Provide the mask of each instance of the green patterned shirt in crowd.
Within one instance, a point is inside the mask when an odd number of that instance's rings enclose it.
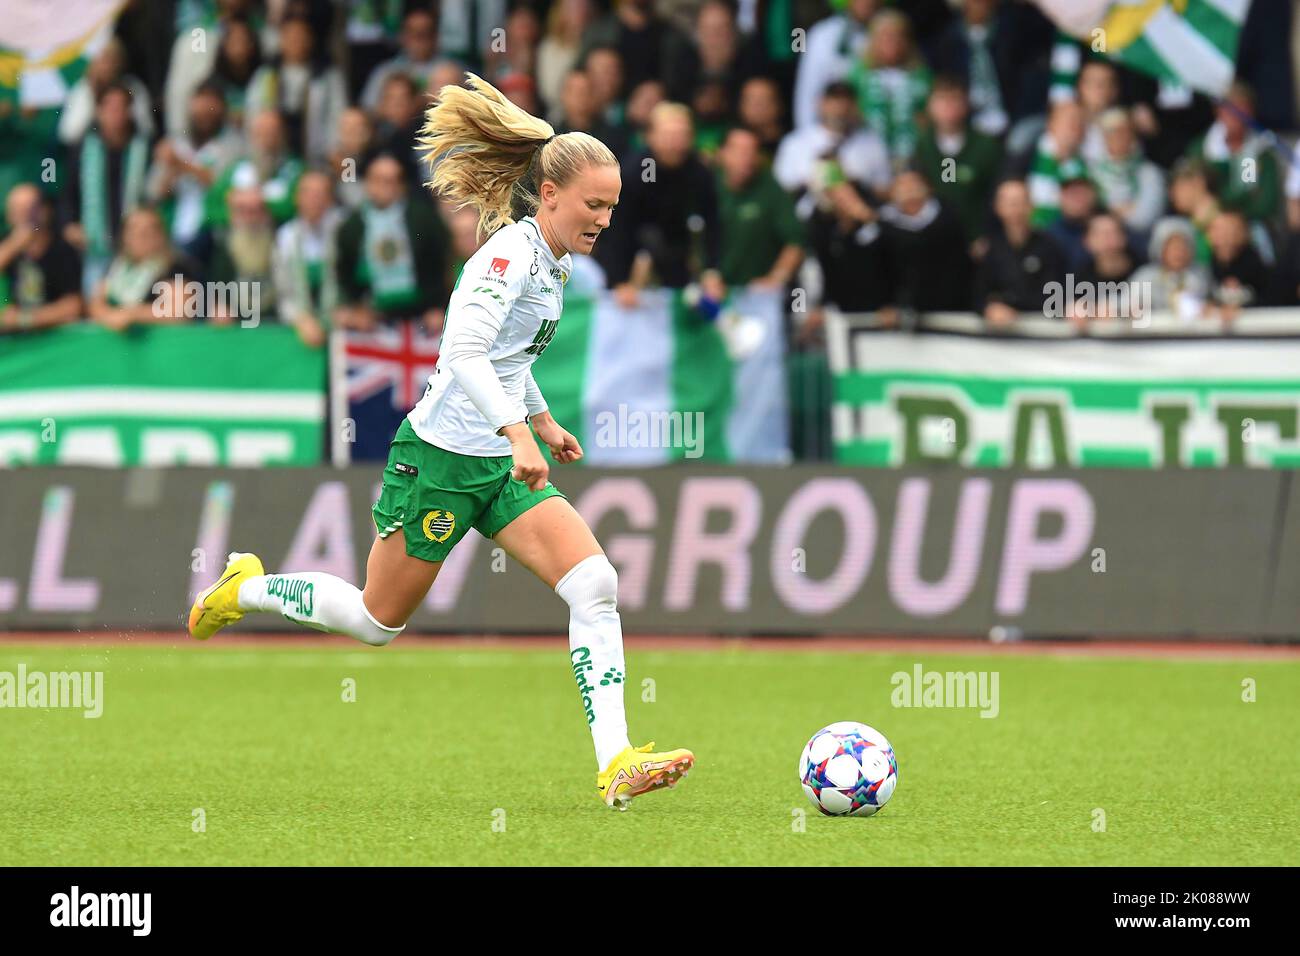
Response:
[[[1087,169],[1082,159],[1076,153],[1059,160],[1055,154],[1055,145],[1049,134],[1045,133],[1039,139],[1027,178],[1027,183],[1033,208],[1032,222],[1037,228],[1050,225],[1060,218],[1060,191],[1062,183],[1087,176]]]
[[[904,165],[913,156],[919,136],[918,118],[923,111],[931,88],[932,74],[923,64],[905,68],[873,68],[861,61],[855,64],[849,80],[857,92],[859,107],[867,126],[882,138],[896,167]]]

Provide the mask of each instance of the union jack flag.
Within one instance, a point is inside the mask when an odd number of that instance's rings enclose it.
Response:
[[[423,392],[429,375],[434,371],[438,358],[438,340],[413,322],[405,321],[396,326],[365,333],[348,331],[346,339],[347,373],[347,391],[350,405],[363,402],[391,388],[391,403],[395,410],[405,413],[414,406]]]

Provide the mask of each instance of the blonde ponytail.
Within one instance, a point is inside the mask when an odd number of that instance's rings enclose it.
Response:
[[[469,89],[448,84],[439,91],[437,101],[427,109],[418,144],[432,172],[428,185],[436,195],[449,200],[456,210],[471,205],[479,211],[479,234],[488,236],[501,226],[513,222],[513,209],[520,208],[535,214],[539,203],[535,185],[548,179],[562,188],[588,166],[618,166],[617,158],[602,142],[586,133],[574,132],[556,135],[552,126],[510,102],[500,91],[474,73],[466,73]]]

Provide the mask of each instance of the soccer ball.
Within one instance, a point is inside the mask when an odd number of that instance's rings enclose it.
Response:
[[[813,735],[800,756],[798,771],[801,784],[810,801],[824,814],[834,816],[870,816],[886,805],[896,788],[898,777],[897,760],[890,742],[875,729],[857,722],[843,721],[831,724]]]

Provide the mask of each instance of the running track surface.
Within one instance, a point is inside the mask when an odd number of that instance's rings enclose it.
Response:
[[[800,651],[844,653],[915,653],[983,655],[1043,655],[1153,658],[1160,657],[1219,659],[1300,659],[1300,643],[1263,643],[1223,640],[1180,641],[1137,638],[1130,640],[1029,640],[995,643],[983,638],[926,637],[839,635],[807,637],[790,636],[736,637],[667,635],[626,635],[625,646],[630,651],[691,650]],[[178,649],[203,650],[209,643],[191,640],[182,632],[104,630],[100,631],[46,631],[0,632],[0,645],[70,644],[84,646],[170,645]],[[471,636],[407,633],[400,638],[401,648],[442,648],[519,650],[567,643],[566,635],[505,636],[493,635]],[[251,646],[328,648],[351,651],[365,646],[343,636],[296,635],[285,633],[235,632],[213,638],[214,645]]]

